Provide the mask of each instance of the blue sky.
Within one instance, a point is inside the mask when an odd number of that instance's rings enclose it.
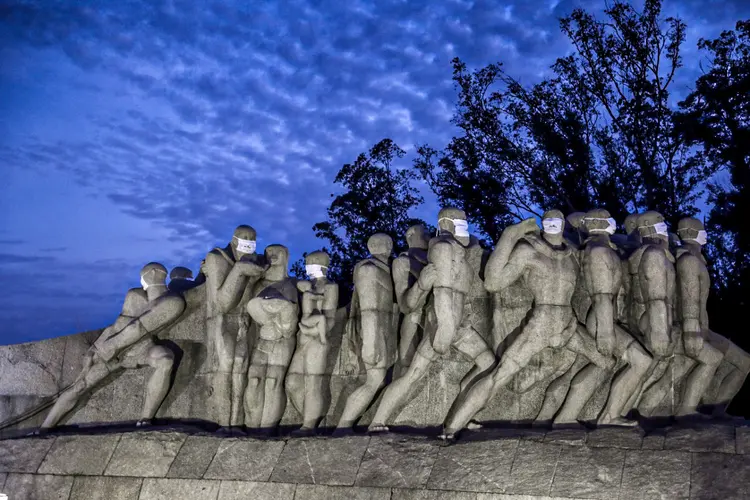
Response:
[[[24,2],[0,0],[0,288],[0,342],[9,343],[52,337],[105,326],[117,316],[126,290],[139,284],[138,269],[149,260],[196,269],[205,253],[217,244],[226,244],[236,224],[252,224],[259,232],[259,245],[286,243],[294,259],[320,246],[310,227],[324,218],[338,168],[382,138],[390,137],[409,152],[416,143],[443,147],[455,131],[450,124],[455,98],[449,60],[458,55],[473,68],[498,61],[525,83],[543,78],[551,62],[571,49],[557,28],[557,19],[578,6],[600,11],[605,2],[547,1],[498,2],[480,1],[246,1],[242,2],[72,1]],[[690,28],[684,49],[685,65],[674,87],[677,92],[687,92],[698,71],[696,44],[699,37],[714,37],[750,13],[743,1],[665,2],[664,14],[681,16]],[[435,208],[430,200],[419,216],[431,218]]]

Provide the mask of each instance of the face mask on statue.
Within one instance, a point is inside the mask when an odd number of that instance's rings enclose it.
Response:
[[[439,219],[438,223],[443,220],[449,220],[453,223],[454,227],[454,235],[457,237],[469,237],[468,225],[468,221],[461,219],[453,219],[445,217]]]
[[[321,278],[325,276],[323,269],[327,269],[327,267],[316,264],[308,264],[304,266],[307,275],[312,278]]]
[[[614,218],[598,218],[590,217],[583,220],[590,221],[605,221],[608,223],[608,227],[603,229],[590,229],[589,233],[601,232],[605,232],[612,236],[616,230],[616,222]]]
[[[146,282],[143,276],[141,276],[140,281],[141,285],[144,290],[147,290],[150,285]]]
[[[657,234],[668,237],[668,228],[666,223],[664,222],[660,222],[653,225],[654,228]]]
[[[704,230],[699,230],[697,235],[694,239],[698,244],[702,246],[706,244],[707,240],[707,232]]]
[[[562,231],[563,223],[563,219],[559,218],[548,218],[542,220],[543,232],[550,234],[558,234]]]
[[[236,246],[237,251],[243,253],[247,254],[251,254],[255,252],[256,248],[256,241],[252,240],[247,240],[236,237],[235,238],[237,241],[237,248]]]

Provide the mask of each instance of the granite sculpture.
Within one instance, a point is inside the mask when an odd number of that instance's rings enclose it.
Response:
[[[74,413],[87,394],[128,379],[123,373],[146,373],[129,368],[150,368],[144,396],[138,400],[138,425],[146,425],[158,416],[207,419],[231,434],[244,428],[272,431],[281,425],[299,426],[294,435],[311,435],[322,425],[336,427],[336,434],[348,434],[359,421],[373,432],[386,431],[407,413],[410,425],[444,422],[443,438],[452,440],[463,428],[478,428],[484,420],[538,421],[568,426],[589,421],[598,425],[633,426],[644,416],[726,416],[726,409],[750,373],[750,354],[709,328],[706,306],[710,281],[702,248],[708,237],[701,221],[690,217],[680,220],[673,235],[659,212],[630,213],[623,222],[625,234],[616,234],[617,223],[603,208],[563,215],[559,210],[547,210],[540,224],[529,218],[505,229],[492,252],[469,233],[465,212],[448,206],[438,213],[437,234],[431,238],[420,224],[406,229],[408,249],[393,259],[393,241],[387,234],[374,234],[366,243],[371,255],[354,265],[352,302],[339,305],[339,286],[327,278],[330,256],[321,250],[305,255],[305,281],[288,276],[289,250],[281,245],[268,245],[261,256],[256,251],[256,231],[248,225],[237,226],[229,245],[209,251],[195,280],[189,268],[175,267],[170,274],[161,264],[150,263],[141,270],[142,287],[128,291],[121,314],[109,328],[87,334],[61,362],[62,376],[30,396],[42,400],[37,408],[22,399],[17,408],[0,401],[1,429],[26,421],[55,403],[37,427],[47,430]],[[0,347],[0,372],[26,365]]]

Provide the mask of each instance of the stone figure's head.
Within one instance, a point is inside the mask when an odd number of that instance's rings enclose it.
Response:
[[[638,222],[637,224],[639,213],[632,213],[628,214],[624,220],[623,224],[627,235],[631,235],[637,230]]]
[[[565,218],[567,227],[568,225],[570,229],[581,230],[582,221],[586,214],[585,212],[573,212]]]
[[[256,233],[255,229],[247,225],[240,225],[235,229],[232,240],[231,246],[236,258],[239,258],[245,255],[256,253]]]
[[[151,287],[166,287],[167,270],[161,263],[152,262],[145,265],[140,272],[140,277],[141,285],[145,291],[146,290]]]
[[[326,276],[330,262],[330,256],[324,251],[314,251],[305,256],[305,269],[306,273],[310,278],[315,279],[322,278]]]
[[[565,229],[565,218],[561,211],[556,209],[552,209],[545,212],[542,217],[542,233],[545,238],[555,243],[559,243],[563,237],[563,232]]]
[[[606,210],[597,208],[587,212],[582,219],[582,227],[585,233],[592,235],[603,235],[601,234],[611,235],[615,233],[616,229],[616,223],[615,219],[611,217],[610,213]]]
[[[682,241],[686,243],[697,244],[701,246],[705,245],[707,241],[707,234],[703,224],[699,219],[691,217],[681,219],[678,223],[677,234]]]
[[[438,218],[438,229],[449,232],[456,237],[469,238],[468,226],[468,222],[464,211],[454,207],[445,207],[439,211]]]
[[[169,276],[170,280],[177,280],[181,279],[188,280],[193,279],[193,275],[192,271],[188,268],[179,266],[172,269]]]
[[[267,263],[272,267],[283,267],[285,270],[288,266],[289,254],[288,248],[280,244],[273,244],[267,246],[264,251],[264,255]]]
[[[391,257],[393,249],[393,242],[391,237],[383,233],[377,233],[368,238],[367,245],[368,250],[372,256],[380,259],[386,261]]]
[[[668,242],[668,228],[664,218],[659,212],[653,211],[646,211],[638,216],[636,224],[638,232],[641,238],[657,239],[664,242]]]
[[[566,224],[563,232],[564,236],[577,244],[581,243],[585,235],[585,230],[582,224],[582,220],[585,214],[584,212],[573,212],[566,217],[565,220]]]
[[[429,243],[429,236],[424,226],[420,224],[410,227],[406,232],[405,237],[409,248],[423,249],[427,250]]]

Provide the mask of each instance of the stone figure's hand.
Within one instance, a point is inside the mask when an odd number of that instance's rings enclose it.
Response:
[[[352,362],[349,362],[344,365],[344,374],[350,376],[356,375],[358,372],[359,368],[358,364],[356,364]]]
[[[686,355],[697,358],[703,348],[704,339],[700,331],[685,331],[683,334],[683,339]]]
[[[436,268],[434,264],[430,263],[425,266],[420,273],[418,280],[418,286],[423,290],[428,290],[432,288],[436,280],[437,276],[437,272]]]
[[[540,230],[534,218],[528,218],[518,223],[510,226],[508,226],[503,232],[501,238],[503,237],[514,239],[519,239],[526,234],[539,232]]]
[[[298,281],[296,286],[299,291],[303,293],[308,292],[312,289],[312,284],[311,282],[302,280],[303,281]]]
[[[206,259],[203,259],[201,262],[199,270],[199,274],[201,273],[205,276],[209,275],[208,274],[207,271],[208,271],[208,267],[206,264]]]
[[[607,356],[612,356],[614,351],[615,341],[614,335],[609,334],[605,335],[599,333],[596,337],[596,341],[597,349],[602,355]]]
[[[239,266],[242,271],[242,274],[246,276],[257,276],[261,275],[265,272],[265,268],[252,261],[247,258],[247,256],[243,256],[234,266]]]

